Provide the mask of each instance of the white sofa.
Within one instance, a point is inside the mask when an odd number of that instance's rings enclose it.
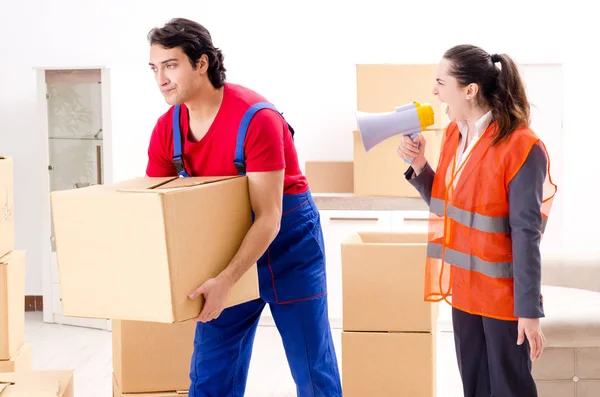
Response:
[[[542,321],[542,329],[546,337],[546,347],[541,358],[533,363],[533,373],[538,387],[539,397],[600,397],[600,256],[593,258],[580,257],[576,258],[553,256],[544,257],[542,276],[542,289],[546,316]]]

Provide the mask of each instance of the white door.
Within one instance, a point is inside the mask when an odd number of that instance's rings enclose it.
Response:
[[[105,141],[108,112],[105,108],[109,101],[104,96],[108,91],[102,87],[107,84],[108,70],[88,69],[38,70],[39,110],[40,123],[46,148],[48,170],[47,189],[49,193],[56,190],[74,189],[104,183],[106,172],[105,164],[107,148]],[[46,231],[49,244],[45,244],[48,260],[44,274],[44,321],[103,329],[110,329],[110,321],[103,319],[92,319],[68,317],[63,315],[60,294],[60,283],[57,258],[54,241],[50,203],[48,195]]]

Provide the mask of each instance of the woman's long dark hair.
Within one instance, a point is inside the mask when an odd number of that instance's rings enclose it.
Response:
[[[471,45],[458,45],[448,50],[443,56],[452,63],[450,74],[463,86],[474,83],[479,86],[478,100],[480,105],[488,104],[492,109],[493,118],[497,124],[497,134],[492,144],[497,144],[510,136],[515,129],[524,126],[530,126],[530,104],[516,64],[507,54],[495,54],[491,55],[479,47]],[[495,64],[500,63],[500,70]]]

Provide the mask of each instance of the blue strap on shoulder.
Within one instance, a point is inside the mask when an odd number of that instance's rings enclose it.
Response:
[[[259,110],[266,109],[270,109],[278,112],[276,108],[271,104],[267,102],[258,102],[249,108],[244,115],[240,123],[238,130],[236,144],[234,164],[240,175],[246,175],[246,165],[244,151],[244,144],[248,127],[249,127],[250,122],[254,116]],[[293,137],[293,129],[288,125]]]
[[[281,114],[273,105],[267,102],[260,102],[253,105],[247,110],[242,119],[239,126],[236,141],[234,164],[240,175],[246,175],[246,165],[244,151],[244,145],[247,132],[250,123],[255,114],[260,110],[265,109],[270,109],[276,111]],[[185,168],[183,161],[182,152],[180,120],[180,105],[176,105],[174,109],[173,120],[173,159],[177,172],[180,177],[190,177]],[[291,135],[294,136],[294,129],[288,124]]]
[[[181,106],[177,104],[174,109],[173,118],[173,159],[177,172],[180,177],[191,177],[186,171],[183,161],[182,152],[182,142],[180,124],[180,110]]]

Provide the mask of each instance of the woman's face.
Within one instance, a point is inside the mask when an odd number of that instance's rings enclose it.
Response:
[[[439,100],[447,105],[446,113],[451,121],[464,121],[469,108],[469,87],[461,87],[456,79],[450,75],[451,62],[443,57],[439,64],[436,75],[436,81],[433,90],[433,94],[437,96]]]

